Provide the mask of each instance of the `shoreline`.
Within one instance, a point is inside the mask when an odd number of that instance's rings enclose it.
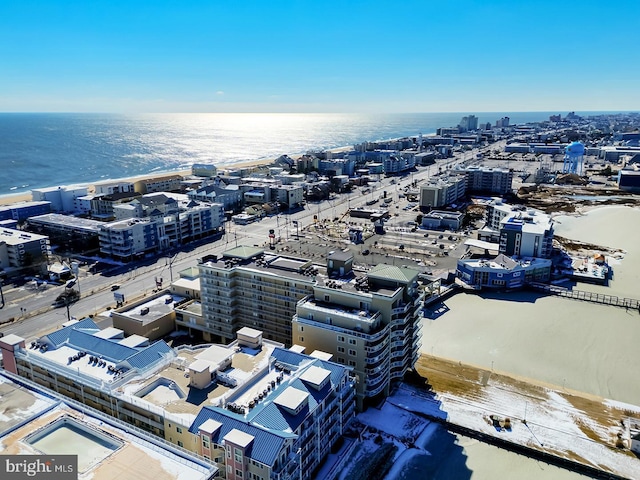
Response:
[[[71,184],[70,185],[86,186],[91,190],[96,184],[111,181],[115,182],[124,181],[136,181],[144,179],[168,177],[175,175],[180,175],[184,177],[192,176],[191,169],[178,169],[174,170],[168,170],[156,171],[132,176],[112,178],[105,178],[98,181],[94,181]],[[246,168],[254,168],[273,164],[278,157],[269,157],[243,161],[235,163],[216,165],[214,164],[219,172],[231,171]],[[19,203],[32,201],[32,195],[31,191],[4,194],[0,195],[0,206],[8,206]],[[344,146],[324,150],[327,152],[340,153],[345,151],[352,150],[352,146]],[[300,158],[305,153],[297,153],[295,154],[282,154],[294,159]],[[51,188],[49,187],[39,187],[42,188]]]

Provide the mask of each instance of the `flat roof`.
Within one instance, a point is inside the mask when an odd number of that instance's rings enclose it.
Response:
[[[184,299],[181,297],[168,294],[163,294],[146,302],[127,309],[122,309],[116,313],[132,320],[139,322],[144,325],[154,321],[174,311],[174,305]]]
[[[239,446],[245,448],[254,440],[254,436],[234,428],[230,431],[224,436],[224,440]]]
[[[211,434],[218,430],[222,425],[223,424],[219,422],[212,419],[207,419],[199,428],[199,430],[203,431],[203,432]]]
[[[225,346],[215,344],[211,345],[200,353],[197,354],[195,358],[201,361],[205,361],[211,364],[215,364],[217,365],[228,359],[230,357],[234,355],[235,351]]]
[[[123,330],[113,327],[108,327],[95,333],[93,335],[99,338],[110,339],[116,338],[120,336],[125,335],[124,334]]]
[[[243,327],[237,331],[237,335],[241,335],[247,337],[256,339],[262,336],[263,332],[260,330],[255,329],[248,327]]]
[[[0,227],[0,241],[4,242],[10,245],[18,245],[27,242],[44,240],[48,238],[47,236],[27,232],[20,230],[15,229],[11,229],[4,227]]]
[[[21,386],[20,392],[27,403],[21,405],[16,403],[10,415],[19,415],[23,417],[22,425],[12,430],[4,428],[0,431],[0,452],[4,455],[37,455],[42,453],[26,440],[35,432],[61,421],[73,422],[88,433],[108,438],[119,445],[101,460],[93,457],[82,447],[77,448],[78,463],[84,470],[78,472],[80,478],[91,478],[95,480],[104,480],[121,477],[126,471],[126,477],[141,480],[154,480],[168,478],[179,480],[207,480],[215,476],[216,468],[188,452],[166,447],[152,435],[136,430],[123,423],[117,424],[108,416],[94,413],[81,407],[75,408],[65,403],[62,397],[55,395],[52,401],[56,406],[43,410],[37,406],[43,401],[37,389],[24,395],[27,390]],[[14,402],[17,398],[18,390],[8,392]],[[38,399],[29,405],[30,397]],[[47,395],[53,395],[50,391]]]
[[[331,361],[333,357],[333,355],[327,352],[322,351],[318,350],[314,350],[310,355],[312,357],[320,359],[326,361]]]
[[[60,226],[71,227],[75,229],[98,234],[101,227],[105,223],[99,221],[55,213],[46,214],[30,217],[28,221],[51,226]]]
[[[302,380],[307,382],[318,388],[322,385],[331,374],[329,370],[313,365],[312,365],[302,373],[300,377]]]
[[[499,251],[499,244],[475,239],[467,239],[464,243],[465,246],[467,246],[479,248],[492,251]]]
[[[274,403],[281,406],[293,411],[296,411],[301,404],[306,401],[309,395],[308,392],[303,391],[289,385],[277,398],[274,399]]]
[[[0,342],[13,346],[17,345],[23,341],[24,341],[24,338],[19,336],[15,334],[9,334],[2,337],[0,338]]]
[[[260,248],[245,246],[241,246],[225,251],[223,254],[224,257],[235,258],[239,258],[245,260],[252,258],[264,252],[264,250]]]
[[[118,343],[122,345],[128,346],[133,348],[145,345],[149,343],[149,338],[135,334],[134,334],[119,341]]]

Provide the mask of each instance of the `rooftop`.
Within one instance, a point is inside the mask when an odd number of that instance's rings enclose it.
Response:
[[[17,245],[21,244],[25,242],[33,241],[37,241],[47,239],[48,237],[32,233],[25,232],[21,230],[12,229],[4,228],[0,227],[0,242],[4,242],[9,245]]]
[[[51,213],[49,214],[40,215],[29,218],[29,222],[35,222],[43,224],[52,225],[66,226],[81,230],[87,231],[93,233],[98,233],[101,225],[105,224],[99,221],[55,213]]]
[[[131,320],[136,321],[143,325],[148,324],[173,312],[176,304],[184,300],[184,298],[179,296],[169,294],[165,294],[149,300],[143,303],[137,305],[132,308],[127,307],[117,310],[118,314]]]
[[[47,454],[67,454],[78,455],[79,478],[91,478],[95,480],[105,480],[118,477],[127,471],[127,477],[142,480],[207,480],[215,474],[216,468],[198,459],[193,455],[151,435],[146,434],[112,418],[87,409],[83,405],[72,406],[60,396],[49,391],[45,393],[41,388],[21,379],[16,383],[3,373],[0,377],[0,393],[2,397],[3,413],[0,420],[0,452],[4,455]],[[62,424],[74,427],[63,430],[55,427]],[[50,441],[45,443],[33,439],[43,440],[48,437]],[[108,441],[107,449],[101,439]],[[79,443],[73,439],[74,435],[78,437]],[[101,455],[96,455],[96,449],[100,450]],[[67,440],[55,442],[56,438]]]

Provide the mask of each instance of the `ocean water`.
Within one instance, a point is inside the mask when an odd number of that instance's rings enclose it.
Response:
[[[220,166],[251,160],[304,153],[308,151],[340,147],[362,142],[433,133],[439,127],[457,125],[464,113],[386,114],[148,114],[143,115],[0,113],[0,195],[20,193],[36,188],[77,183],[90,183],[110,178],[124,178],[159,171],[165,172],[187,169],[193,163],[211,163]],[[475,113],[481,123],[492,122],[506,115],[510,117],[512,124],[546,120],[552,112],[496,112],[492,113]]]

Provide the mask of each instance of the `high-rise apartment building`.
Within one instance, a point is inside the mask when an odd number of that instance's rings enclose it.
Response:
[[[200,328],[215,341],[229,342],[234,338],[238,329],[245,327],[256,328],[264,332],[265,338],[303,347],[308,353],[317,350],[329,353],[336,362],[352,368],[358,379],[357,392],[359,409],[365,405],[365,399],[387,394],[393,380],[399,379],[415,364],[420,346],[420,309],[422,295],[417,286],[418,270],[381,264],[362,274],[353,272],[353,254],[345,250],[329,253],[325,266],[315,264],[310,260],[273,253],[257,248],[242,246],[224,253],[222,259],[205,259],[199,264],[203,323]]]
[[[420,310],[423,297],[417,286],[418,271],[409,268],[380,264],[362,276],[349,275],[315,285],[313,295],[299,301],[293,323],[293,343],[303,346],[309,351],[317,350],[330,353],[336,362],[352,368],[357,380],[356,388],[358,408],[363,409],[367,399],[388,395],[393,380],[401,380],[405,373],[414,366],[419,353],[421,334],[421,317]]]

